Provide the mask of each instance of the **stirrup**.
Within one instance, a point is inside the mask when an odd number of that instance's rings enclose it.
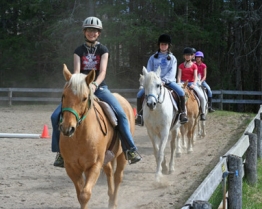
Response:
[[[185,112],[183,112],[179,114],[179,119],[181,124],[184,124],[188,122],[188,119]],[[181,115],[183,118],[181,118]],[[184,115],[184,117],[182,115]],[[182,120],[183,119],[183,120]]]
[[[64,168],[64,160],[61,154],[61,153],[58,152],[56,156],[55,162],[52,164],[56,167],[59,167]]]
[[[205,114],[203,113],[201,113],[200,118],[201,121],[205,121],[206,119]]]
[[[143,126],[144,125],[143,116],[138,114],[137,115],[135,120],[135,124],[141,126]]]
[[[136,151],[126,150],[125,154],[126,160],[127,160],[129,164],[133,164],[140,161],[142,158],[140,154]]]

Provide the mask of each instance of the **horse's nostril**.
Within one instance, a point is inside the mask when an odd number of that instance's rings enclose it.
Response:
[[[71,127],[70,131],[70,135],[74,133],[75,131],[75,127]]]

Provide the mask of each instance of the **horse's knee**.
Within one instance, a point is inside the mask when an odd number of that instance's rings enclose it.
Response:
[[[81,209],[84,208],[82,209],[86,208],[88,202],[91,196],[91,191],[83,190],[82,190],[79,195],[78,199],[81,206]]]

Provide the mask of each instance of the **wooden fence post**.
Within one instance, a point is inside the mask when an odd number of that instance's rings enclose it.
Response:
[[[228,209],[242,209],[242,168],[243,164],[242,162],[242,158],[239,157],[235,155],[228,155],[228,168],[229,172],[228,181]]]
[[[9,89],[8,94],[9,102],[9,106],[13,105],[12,104],[12,91],[13,90]]]
[[[257,184],[257,135],[252,133],[248,133],[248,132],[244,134],[249,136],[249,142],[250,144],[246,152],[246,161],[244,165],[245,171],[245,177],[249,185],[254,186]]]
[[[219,90],[221,91],[220,98],[220,110],[223,110],[223,90]]]
[[[197,201],[193,201],[193,209],[212,209],[212,208],[211,204],[205,201],[199,200],[195,200]]]
[[[260,113],[260,119],[255,119],[255,126],[257,134],[257,156],[260,160],[262,157],[262,141],[261,143],[262,139],[262,132],[261,134],[262,128],[262,113]]]

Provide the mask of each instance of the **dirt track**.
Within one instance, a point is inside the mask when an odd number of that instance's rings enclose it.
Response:
[[[156,184],[154,180],[154,174],[156,166],[151,144],[144,127],[136,127],[135,140],[137,146],[143,157],[142,161],[134,165],[128,165],[126,168],[123,182],[120,189],[119,202],[119,209],[159,209],[180,208],[195,189],[218,161],[220,156],[224,154],[237,138],[236,136],[243,132],[244,128],[243,123],[249,116],[245,114],[237,114],[234,116],[219,116],[216,112],[208,115],[207,128],[207,135],[205,139],[197,140],[192,155],[183,154],[181,158],[176,158],[176,170],[174,174],[165,176],[162,184]],[[0,208],[9,209],[69,209],[79,208],[74,187],[71,181],[67,176],[64,169],[56,168],[52,165],[56,154],[51,152],[51,139],[36,139],[0,138],[1,148],[0,156],[1,160],[0,169]],[[43,105],[39,106],[33,105],[24,106],[0,107],[1,116],[0,119],[0,133],[20,133],[41,134],[45,124],[48,125],[49,134],[51,135],[51,127],[50,116],[56,105]],[[94,209],[103,209],[107,208],[107,189],[105,176],[101,175],[99,181],[95,187],[89,204],[89,208]],[[166,150],[169,154],[169,144]]]

